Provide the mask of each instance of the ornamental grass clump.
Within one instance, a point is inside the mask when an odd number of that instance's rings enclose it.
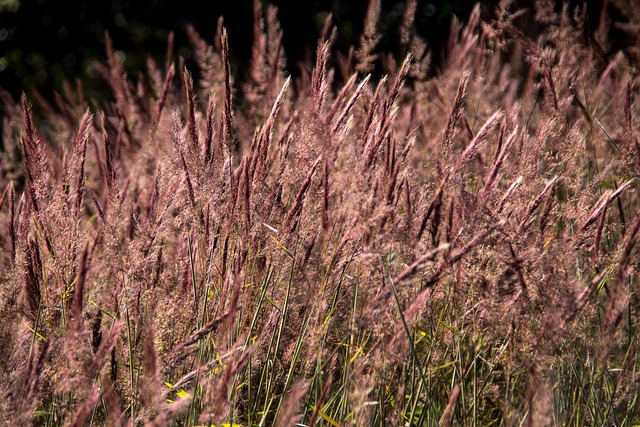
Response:
[[[16,101],[2,91],[2,150],[0,154],[0,381],[2,421],[15,425],[354,425],[631,425],[640,422],[638,395],[638,243],[640,227],[637,51],[612,52],[606,8],[596,31],[589,29],[586,6],[555,10],[550,2],[538,1],[532,10],[511,10],[505,1],[489,21],[481,20],[478,5],[464,24],[454,21],[442,62],[436,70],[413,21],[418,1],[406,1],[396,56],[378,50],[380,1],[370,0],[361,42],[346,55],[333,49],[336,31],[329,17],[317,46],[314,64],[290,78],[275,7],[255,2],[252,62],[245,79],[232,75],[228,49],[234,38],[219,19],[212,44],[188,26],[196,71],[174,56],[171,36],[164,65],[149,58],[145,75],[129,77],[106,34],[107,63],[96,66],[111,87],[111,99],[98,103],[70,85],[51,102],[36,94]],[[628,13],[624,30],[637,39],[638,13]],[[525,31],[521,23],[535,19],[537,32]]]

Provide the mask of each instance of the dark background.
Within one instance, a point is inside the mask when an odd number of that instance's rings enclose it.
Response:
[[[105,60],[104,34],[108,31],[114,42],[115,48],[124,54],[126,70],[133,76],[143,68],[146,56],[151,56],[163,64],[169,32],[174,31],[177,53],[189,63],[190,47],[184,32],[184,23],[191,23],[204,39],[212,44],[218,17],[222,15],[228,30],[232,59],[237,78],[243,79],[250,55],[253,29],[253,0],[204,1],[184,0],[180,1],[162,0],[141,1],[127,0],[81,0],[65,1],[43,0],[0,0],[0,86],[18,98],[23,91],[29,94],[36,90],[48,98],[66,80],[81,79],[88,96],[101,91],[100,78],[91,66],[94,60]],[[291,74],[296,75],[298,62],[312,55],[327,12],[332,12],[339,36],[334,47],[346,53],[349,46],[358,44],[367,5],[367,1],[307,0],[272,0],[271,4],[279,7],[279,18],[284,34],[284,47]],[[455,16],[465,22],[475,2],[470,0],[451,1],[419,1],[416,19],[416,28],[429,44],[435,69],[442,56],[442,45],[448,38],[451,19]],[[404,1],[383,0],[379,30],[383,36],[379,48],[383,51],[393,51],[397,44],[397,29],[404,7]],[[496,1],[482,1],[481,13],[484,20],[492,20]],[[590,20],[596,24],[602,2],[589,2]],[[531,7],[532,0],[514,2],[515,7]]]

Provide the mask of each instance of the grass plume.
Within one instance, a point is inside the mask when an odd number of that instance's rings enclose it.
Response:
[[[640,419],[638,392],[638,270],[640,229],[637,52],[633,46],[614,52],[608,41],[609,6],[603,6],[597,30],[590,29],[586,5],[557,9],[537,0],[532,10],[513,11],[505,1],[483,22],[478,5],[465,24],[455,20],[441,65],[431,69],[429,50],[415,28],[420,2],[407,1],[399,23],[397,57],[379,50],[380,1],[370,0],[359,45],[345,56],[333,45],[340,32],[329,16],[315,50],[299,77],[290,77],[276,8],[255,0],[252,58],[245,77],[232,65],[232,38],[219,18],[211,45],[190,26],[183,28],[193,47],[194,71],[174,57],[171,33],[164,64],[148,60],[145,75],[128,77],[108,34],[105,38],[107,63],[95,65],[110,86],[112,99],[100,105],[69,85],[51,104],[41,97],[14,99],[0,91],[4,136],[0,151],[0,400],[3,419],[22,425],[322,425],[345,426],[426,425],[636,425]],[[638,13],[619,29],[638,39]],[[534,35],[520,24],[525,18],[536,22]]]

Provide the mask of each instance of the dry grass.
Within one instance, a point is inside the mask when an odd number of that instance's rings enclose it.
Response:
[[[200,80],[172,57],[172,39],[164,66],[149,60],[148,74],[128,79],[108,37],[108,64],[100,67],[112,89],[113,101],[99,105],[70,88],[51,105],[41,98],[16,102],[3,93],[3,144],[0,156],[0,383],[2,420],[12,425],[411,425],[633,425],[640,422],[638,399],[638,235],[640,230],[637,54],[632,50],[609,54],[606,25],[591,34],[581,9],[553,13],[544,1],[526,15],[542,28],[534,39],[519,29],[517,11],[500,8],[493,22],[481,22],[477,8],[465,25],[454,23],[446,59],[434,77],[427,77],[430,55],[412,24],[417,2],[409,1],[401,26],[401,62],[376,49],[379,1],[371,1],[360,46],[331,66],[333,30],[330,20],[319,43],[313,72],[289,80],[276,11],[256,1],[253,64],[247,79],[238,85],[230,74],[228,44],[234,41],[219,20],[214,46],[190,28]],[[626,29],[637,39],[640,15],[630,13]],[[376,65],[388,71],[378,82],[367,74]]]

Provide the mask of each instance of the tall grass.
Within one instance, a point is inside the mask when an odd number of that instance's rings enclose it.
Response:
[[[174,57],[171,37],[165,65],[149,61],[146,75],[128,78],[107,34],[107,64],[97,66],[112,88],[112,101],[98,104],[70,86],[51,104],[41,97],[15,101],[3,92],[3,144],[0,159],[0,311],[0,410],[7,425],[239,425],[243,426],[526,425],[634,425],[640,422],[638,395],[638,236],[640,229],[637,61],[632,50],[610,54],[605,12],[597,32],[586,27],[585,8],[556,12],[544,1],[528,12],[499,7],[492,22],[482,22],[477,6],[465,25],[455,22],[442,67],[430,74],[430,51],[413,26],[417,2],[408,0],[400,28],[400,60],[377,50],[379,1],[371,0],[361,43],[347,56],[331,49],[336,32],[329,18],[317,47],[315,63],[295,81],[289,77],[276,9],[256,1],[252,66],[244,82],[233,82],[228,49],[233,40],[220,19],[212,45],[188,27],[199,70],[189,70]],[[522,17],[538,21],[539,32],[532,38],[519,27]],[[640,15],[630,13],[627,27],[633,37]],[[368,75],[376,66],[386,71],[380,79]]]

